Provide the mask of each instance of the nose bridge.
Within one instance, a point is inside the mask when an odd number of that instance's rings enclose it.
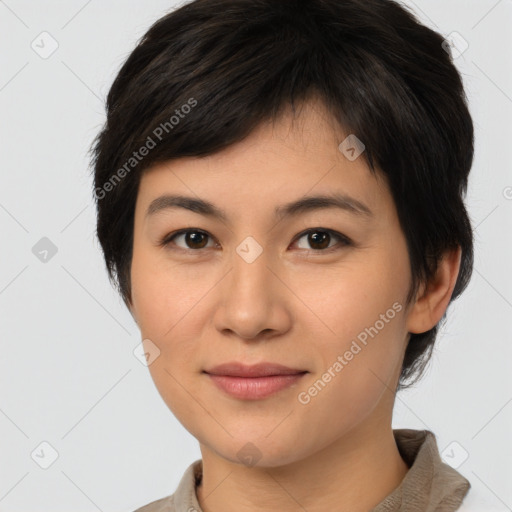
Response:
[[[269,268],[272,257],[271,252],[267,251],[252,237],[246,237],[236,248],[230,260],[231,270],[221,289],[222,296],[220,300],[222,305],[216,312],[216,326],[218,330],[229,330],[244,338],[255,338],[263,331],[280,331],[286,327],[288,315],[282,307],[278,305],[279,297],[275,296],[276,286],[274,273]]]
[[[270,290],[268,282],[272,274],[267,266],[269,264],[271,254],[252,236],[247,236],[235,249],[235,253],[232,257],[232,287],[231,292],[239,296],[239,300],[244,297],[256,299],[260,293],[265,292],[268,294]]]

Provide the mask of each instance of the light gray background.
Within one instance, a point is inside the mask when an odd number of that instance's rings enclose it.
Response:
[[[0,296],[0,512],[129,511],[173,492],[187,466],[201,456],[197,441],[179,424],[162,401],[145,366],[132,353],[140,341],[138,327],[110,285],[95,235],[95,214],[87,150],[104,121],[104,99],[116,72],[152,22],[177,5],[171,1],[37,1],[0,0],[0,151],[0,231],[1,235]],[[482,493],[512,510],[512,381],[510,374],[512,355],[512,275],[510,271],[512,220],[511,126],[512,102],[511,49],[512,0],[447,1],[418,0],[409,2],[423,22],[447,36],[457,30],[470,46],[455,62],[463,74],[476,129],[476,153],[467,202],[475,230],[476,257],[473,280],[464,295],[449,307],[449,320],[440,337],[428,374],[415,389],[398,394],[393,426],[433,430],[441,450],[456,459],[470,455],[457,469]],[[48,31],[60,46],[45,60],[30,47],[43,31]],[[48,237],[59,251],[44,264],[31,251],[42,237]],[[51,454],[44,440],[58,452],[58,458],[47,470],[39,467]]]

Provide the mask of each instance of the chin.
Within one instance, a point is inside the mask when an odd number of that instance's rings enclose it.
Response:
[[[246,435],[243,439],[239,438],[235,438],[229,442],[229,446],[223,447],[219,447],[215,450],[217,454],[232,463],[245,466],[249,468],[254,467],[264,468],[279,467],[296,462],[300,456],[296,450],[296,446],[287,446],[279,439],[275,439],[276,442],[269,443],[269,440],[263,437],[261,441],[255,440],[251,440]]]

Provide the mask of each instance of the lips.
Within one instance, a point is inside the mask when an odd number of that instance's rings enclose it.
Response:
[[[236,362],[232,362],[216,366],[205,371],[209,378],[221,391],[238,400],[262,400],[286,389],[297,383],[301,380],[308,371],[284,366],[279,364],[266,362],[249,366]]]
[[[253,377],[260,377],[286,375],[294,375],[307,373],[307,370],[292,368],[276,363],[264,362],[253,365],[246,365],[236,362],[229,362],[210,368],[204,372],[211,375],[252,378]]]

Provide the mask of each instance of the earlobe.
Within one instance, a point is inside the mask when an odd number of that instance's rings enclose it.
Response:
[[[419,334],[427,331],[433,328],[441,319],[447,308],[455,286],[459,271],[461,258],[461,247],[456,248],[445,252],[440,262],[435,276],[428,284],[428,286],[423,285],[419,290],[416,301],[411,310],[408,316],[407,323],[407,332]]]

